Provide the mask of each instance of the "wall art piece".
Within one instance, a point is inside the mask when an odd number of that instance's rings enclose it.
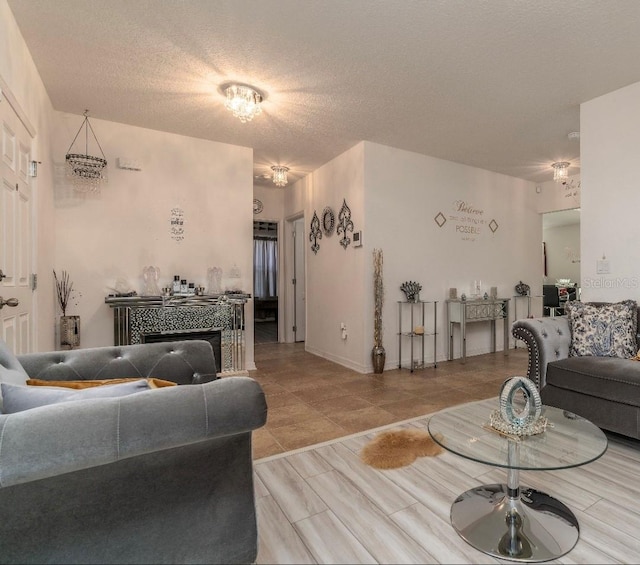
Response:
[[[315,210],[312,218],[310,228],[309,241],[312,242],[311,249],[316,255],[319,248],[318,240],[322,238],[322,231],[320,228],[320,221]]]
[[[400,288],[404,293],[406,297],[407,302],[419,302],[419,293],[422,288],[421,284],[413,281],[408,281],[401,284]]]
[[[338,236],[342,233],[343,237],[339,241],[340,245],[342,245],[345,250],[351,242],[351,239],[348,237],[347,232],[354,232],[354,225],[351,219],[351,211],[346,202],[346,199],[343,199],[343,204],[338,216],[338,224],[336,232]]]
[[[332,235],[334,230],[335,224],[335,218],[333,210],[329,207],[325,207],[322,218],[322,226],[324,233],[324,235],[328,237]]]
[[[258,214],[262,212],[264,208],[263,203],[258,199],[253,199],[253,212],[254,214]]]
[[[171,209],[170,216],[170,233],[172,239],[179,242],[184,240],[184,212],[181,208],[177,207]]]

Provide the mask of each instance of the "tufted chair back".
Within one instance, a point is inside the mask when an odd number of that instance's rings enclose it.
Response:
[[[120,378],[146,378],[151,377],[175,382],[179,384],[194,384],[208,382],[216,379],[217,365],[211,344],[202,340],[186,340],[184,341],[162,342],[139,345],[104,347],[28,354],[18,356],[19,361],[30,378],[49,380],[86,380]]]

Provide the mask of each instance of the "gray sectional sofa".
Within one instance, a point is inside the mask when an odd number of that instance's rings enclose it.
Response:
[[[525,342],[529,352],[528,371],[527,376],[537,384],[544,404],[564,409],[587,418],[602,429],[640,440],[640,361],[627,358],[604,356],[570,356],[571,337],[570,319],[566,316],[516,320],[512,326],[512,334]],[[635,338],[636,346],[640,341],[636,332]]]
[[[153,377],[183,384],[119,397],[71,400],[0,416],[0,563],[253,563],[258,552],[251,446],[252,431],[266,423],[267,406],[260,384],[247,377],[216,378],[216,366],[211,345],[204,341],[188,341],[41,353],[15,357],[0,340],[0,381],[19,381],[21,370],[33,378],[52,380],[107,379],[126,377]]]

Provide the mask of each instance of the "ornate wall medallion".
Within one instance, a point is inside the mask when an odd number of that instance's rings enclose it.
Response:
[[[263,203],[258,199],[253,199],[253,212],[254,214],[258,214],[262,212],[264,208]]]
[[[342,245],[345,250],[351,242],[351,240],[347,235],[347,231],[354,232],[354,225],[351,219],[351,211],[346,202],[346,199],[343,199],[343,204],[339,213],[337,230],[336,231],[337,235],[343,234],[343,236],[339,241],[340,245]]]
[[[332,235],[334,230],[335,222],[335,218],[333,210],[329,207],[325,207],[324,212],[323,210],[322,224],[324,235],[328,237]]]
[[[319,248],[318,240],[322,238],[322,232],[320,228],[320,221],[315,210],[312,218],[310,228],[309,241],[312,242],[311,249],[316,255]]]

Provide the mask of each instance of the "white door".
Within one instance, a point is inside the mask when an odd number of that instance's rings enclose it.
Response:
[[[301,342],[306,340],[306,318],[305,279],[304,246],[305,242],[304,235],[304,219],[300,218],[294,222],[294,305],[294,342]]]
[[[33,293],[31,288],[32,258],[32,197],[30,184],[29,169],[31,158],[31,136],[4,94],[0,90],[0,149],[2,153],[0,175],[0,267],[3,276],[0,285],[0,295],[5,303],[11,298],[10,304],[19,301],[17,306],[4,305],[0,310],[0,336],[17,355],[33,351]]]

